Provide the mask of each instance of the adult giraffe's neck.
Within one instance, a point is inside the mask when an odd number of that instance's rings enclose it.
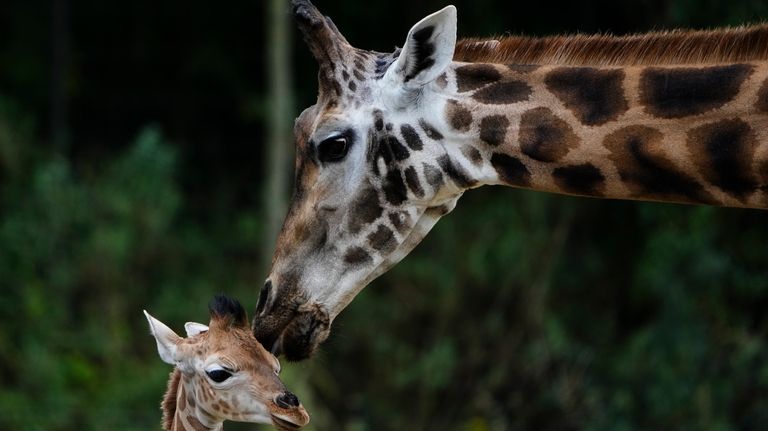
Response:
[[[167,431],[221,431],[223,428],[223,422],[206,417],[200,418],[201,413],[206,416],[202,410],[198,408],[195,398],[194,388],[187,382],[182,374],[178,369],[174,369],[169,379],[167,391],[162,403],[163,417],[163,429]]]
[[[446,145],[452,170],[458,171],[454,182],[463,182],[470,187],[483,184],[502,184],[542,191],[606,198],[696,203],[738,207],[768,208],[768,62],[713,65],[601,67],[499,65],[454,63],[449,71],[435,85],[445,97],[446,143],[451,141],[456,145]]]

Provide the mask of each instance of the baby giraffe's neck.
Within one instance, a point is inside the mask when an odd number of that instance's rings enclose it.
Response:
[[[603,67],[537,66],[454,63],[444,77],[435,84],[444,98],[445,139],[459,144],[445,146],[460,181],[472,187],[483,184],[502,184],[550,192],[606,198],[696,203],[737,207],[768,208],[768,62],[714,65]]]
[[[168,386],[168,390],[162,404],[163,410],[163,426],[166,431],[221,431],[223,428],[223,422],[217,421],[213,418],[206,415],[204,411],[198,408],[193,385],[189,384],[179,370],[174,370],[171,375]],[[200,418],[201,412],[204,417]]]

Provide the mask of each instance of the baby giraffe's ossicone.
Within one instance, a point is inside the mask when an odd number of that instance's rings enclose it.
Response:
[[[163,361],[174,366],[162,404],[164,431],[187,431],[222,430],[224,420],[272,424],[280,430],[297,430],[309,423],[309,416],[295,395],[287,391],[284,385],[278,377],[280,366],[279,361],[255,339],[250,329],[245,311],[238,301],[219,294],[209,304],[210,322],[208,326],[198,323],[188,322],[185,326],[187,338],[181,337],[167,326],[144,311],[149,323],[151,333],[155,337],[159,354]]]

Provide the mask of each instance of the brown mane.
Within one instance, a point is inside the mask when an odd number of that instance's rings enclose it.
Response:
[[[496,39],[486,39],[472,38],[460,40],[457,44],[454,61],[505,64],[546,64],[603,66],[614,65],[660,65],[683,64],[710,64],[768,60],[768,23],[749,26],[701,31],[679,30],[656,32],[623,36],[601,35],[582,35],[538,37],[513,36]]]
[[[180,383],[181,374],[178,369],[174,368],[170,375],[166,392],[161,404],[161,409],[163,412],[162,425],[164,430],[171,431],[173,426],[173,422],[177,406],[177,393]]]

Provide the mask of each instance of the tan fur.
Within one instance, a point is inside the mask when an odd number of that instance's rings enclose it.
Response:
[[[460,40],[457,44],[454,61],[506,64],[535,64],[587,66],[632,65],[711,64],[768,60],[768,23],[749,26],[702,31],[680,30],[664,31],[624,36],[602,35],[581,35],[537,37],[514,36],[495,39],[472,38]]]

